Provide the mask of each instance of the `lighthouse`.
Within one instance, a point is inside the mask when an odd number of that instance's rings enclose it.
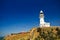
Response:
[[[39,23],[40,27],[50,27],[50,23],[45,22],[44,19],[44,13],[41,9],[40,13],[40,17],[39,15],[40,21],[40,25]]]

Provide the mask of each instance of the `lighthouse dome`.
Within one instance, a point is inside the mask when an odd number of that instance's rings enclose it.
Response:
[[[41,9],[40,14],[43,14],[43,11]]]

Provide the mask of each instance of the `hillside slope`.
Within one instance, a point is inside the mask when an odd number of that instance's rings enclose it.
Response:
[[[42,28],[38,27],[40,28],[32,28],[30,31],[26,32],[16,33],[9,35],[5,36],[4,39],[5,40],[60,40],[60,27],[46,27]]]

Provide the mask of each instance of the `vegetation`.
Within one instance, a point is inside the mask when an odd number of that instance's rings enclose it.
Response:
[[[39,27],[39,28],[34,28],[29,31],[30,33],[22,34],[22,35],[21,34],[14,35],[6,37],[5,40],[30,40],[31,39],[31,40],[60,40],[60,27],[44,27],[44,28],[41,28]],[[30,34],[31,33],[31,35]],[[12,37],[14,37],[12,38]],[[31,32],[32,32],[32,33]],[[28,35],[27,34],[28,34]]]
[[[37,32],[39,32],[39,36],[34,40],[60,40],[60,28],[58,27],[54,28],[37,28]]]

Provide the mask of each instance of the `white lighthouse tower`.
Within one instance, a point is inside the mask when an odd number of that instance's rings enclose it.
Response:
[[[40,12],[40,27],[50,27],[50,23],[46,23],[44,20],[44,14],[42,10]]]

